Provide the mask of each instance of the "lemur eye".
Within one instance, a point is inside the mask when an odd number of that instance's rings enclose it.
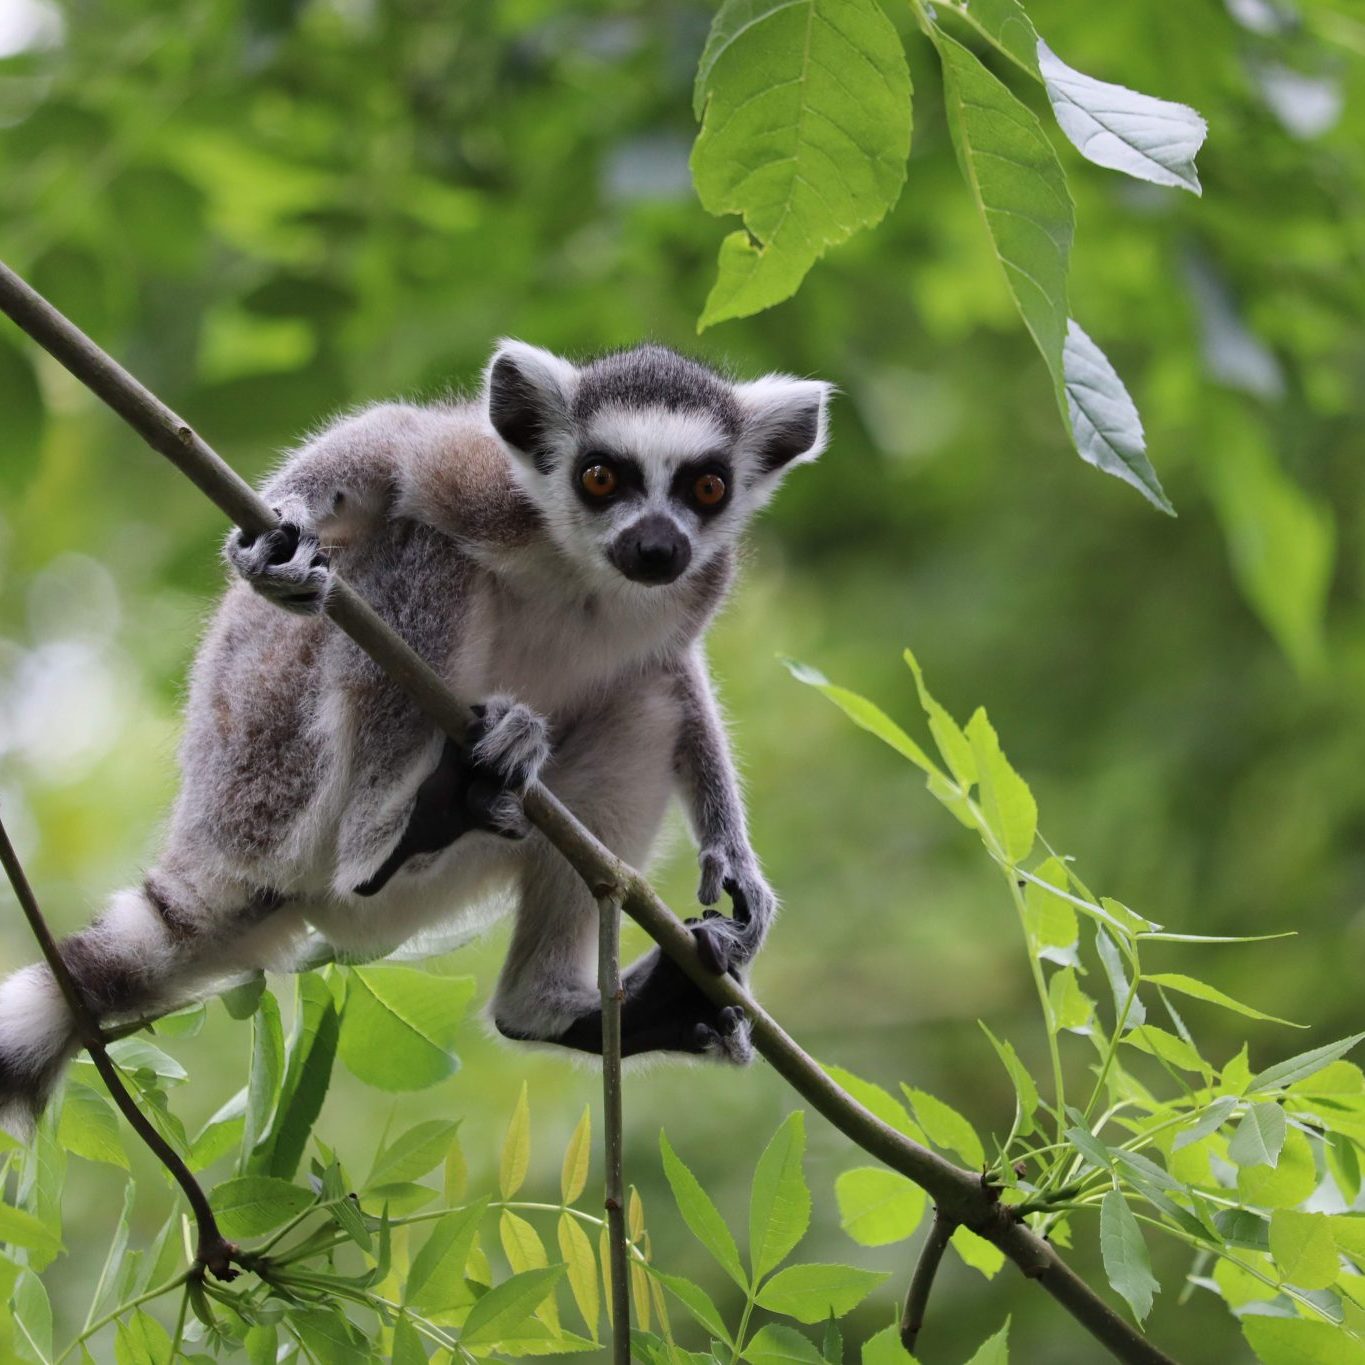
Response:
[[[716,507],[725,499],[727,489],[724,479],[714,472],[701,474],[693,485],[693,496],[697,503],[704,507]]]
[[[593,497],[604,498],[615,492],[618,486],[617,474],[609,464],[597,463],[586,467],[580,476],[583,488]]]

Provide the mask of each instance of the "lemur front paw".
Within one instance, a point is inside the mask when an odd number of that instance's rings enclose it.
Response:
[[[323,611],[333,577],[327,556],[315,534],[292,522],[283,522],[276,529],[259,536],[238,529],[229,538],[225,551],[228,562],[254,589],[280,607],[298,614],[311,615]]]
[[[464,800],[474,827],[486,829],[509,838],[524,837],[531,829],[521,806],[521,795],[538,777],[551,752],[548,723],[537,712],[507,696],[499,695],[471,708],[476,716],[466,732],[469,749],[469,778]]]
[[[702,906],[711,907],[718,902],[723,891],[731,900],[732,916],[728,918],[709,908],[701,921],[694,921],[699,951],[717,973],[747,964],[757,952],[777,910],[777,898],[765,879],[751,850],[744,846],[704,845],[698,854],[702,873],[697,897]]]

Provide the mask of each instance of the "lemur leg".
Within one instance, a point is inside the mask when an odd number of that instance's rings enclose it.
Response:
[[[301,917],[289,911],[278,891],[234,883],[198,885],[164,867],[151,872],[141,886],[118,892],[93,924],[63,940],[59,946],[65,965],[102,1025],[179,1005],[238,973],[270,965],[284,965],[307,930]],[[28,1135],[66,1065],[79,1049],[75,1022],[46,963],[24,967],[0,983],[0,1126],[21,1138]]]
[[[503,1034],[517,1040],[549,1042],[601,1054],[600,996],[596,982],[598,919],[596,903],[582,881],[544,837],[535,832],[528,841],[515,928],[493,1005],[494,1023]],[[614,851],[634,865],[643,862],[656,838],[672,787],[672,757],[679,717],[676,698],[668,686],[644,682],[614,701],[608,700],[564,737],[544,773],[546,784]],[[624,975],[623,1054],[632,1055],[659,1050],[716,1054],[742,1063],[751,1057],[746,1025],[739,1011],[718,1009],[656,948],[633,965]]]

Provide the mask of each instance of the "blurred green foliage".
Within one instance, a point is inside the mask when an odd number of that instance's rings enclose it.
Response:
[[[793,479],[762,527],[744,586],[714,635],[714,655],[748,773],[755,839],[787,908],[755,977],[764,999],[819,1057],[952,1099],[984,1134],[1008,1129],[1014,1099],[974,1019],[1044,1060],[1010,912],[964,834],[926,807],[911,773],[785,676],[773,656],[797,654],[905,715],[912,700],[898,650],[911,641],[950,706],[983,699],[1060,836],[1105,887],[1169,925],[1208,933],[1298,929],[1274,948],[1230,946],[1212,978],[1230,994],[1315,1025],[1305,1047],[1357,1028],[1365,937],[1365,634],[1359,398],[1365,367],[1365,23],[1346,1],[1219,0],[1104,6],[1033,0],[1029,14],[1063,60],[1089,74],[1194,106],[1209,119],[1200,200],[1092,167],[1054,136],[1077,205],[1070,302],[1126,379],[1176,521],[1070,455],[1044,365],[1023,328],[952,153],[934,54],[895,3],[915,89],[915,129],[904,192],[884,223],[830,251],[790,303],[694,337],[725,229],[699,208],[688,177],[692,83],[712,12],[703,4],[220,0],[93,7],[0,0],[0,253],[184,415],[248,477],[333,409],[382,396],[470,386],[500,334],[576,353],[654,336],[751,373],[777,366],[841,385],[832,451]],[[71,928],[148,860],[173,783],[177,700],[198,628],[221,581],[218,514],[66,378],[0,328],[0,797],[52,919]],[[663,1124],[722,1209],[742,1204],[755,1155],[791,1104],[778,1078],[663,1065],[628,1077],[628,1177],[663,1206],[656,1131]],[[552,1158],[597,1082],[560,1059],[508,1053],[469,1023],[459,1039],[464,1070],[416,1099],[395,1102],[340,1076],[319,1124],[362,1167],[389,1119],[464,1116],[468,1152],[492,1151],[522,1079],[529,1077]],[[1024,1359],[1089,1362],[1094,1347],[1021,1280],[949,1267],[935,1296],[933,1354],[961,1360],[977,1345],[983,1291]],[[51,1279],[61,1338],[78,1327],[117,1216],[105,1170],[73,1160],[67,1175],[67,1258]],[[1147,1325],[1182,1361],[1229,1361],[1246,1350],[1222,1307],[1162,1294]],[[244,1077],[251,1039],[213,1006],[214,1025],[176,1051],[198,1076],[196,1127]],[[811,1256],[849,1259],[832,1188],[850,1153],[826,1127],[813,1125],[807,1171],[816,1194]],[[657,1258],[727,1296],[678,1227],[653,1218]],[[681,912],[695,890],[693,860],[680,840],[659,880]],[[150,1241],[172,1198],[152,1177],[133,1210],[134,1235]],[[1244,1033],[1213,1010],[1199,1016],[1212,1056],[1230,1055]],[[498,933],[459,961],[487,990],[504,940]],[[854,1316],[869,1336],[889,1320],[895,1278]],[[6,966],[34,955],[10,912],[0,929]],[[989,53],[991,69],[1042,115],[1042,93]],[[1253,1025],[1253,1067],[1283,1051]],[[1182,971],[1186,952],[1168,944],[1158,970]]]

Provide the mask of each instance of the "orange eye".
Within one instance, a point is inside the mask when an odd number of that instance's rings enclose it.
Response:
[[[698,477],[693,486],[693,495],[697,503],[704,507],[714,507],[719,505],[726,496],[726,483],[717,473],[705,473]]]
[[[584,469],[581,475],[581,482],[584,489],[593,497],[604,498],[610,496],[619,487],[616,472],[607,464],[592,464]]]

